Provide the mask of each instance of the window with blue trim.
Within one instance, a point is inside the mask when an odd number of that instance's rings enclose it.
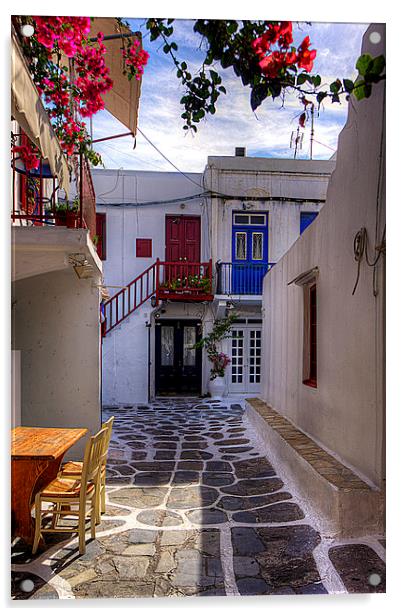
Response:
[[[300,234],[302,234],[307,227],[314,221],[318,214],[318,212],[301,212],[300,215]]]

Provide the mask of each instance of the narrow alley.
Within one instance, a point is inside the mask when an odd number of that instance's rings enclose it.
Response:
[[[88,541],[86,555],[78,556],[78,540],[70,535],[49,536],[46,548],[33,557],[18,541],[13,547],[13,597],[20,599],[230,595],[315,594],[357,592],[385,592],[384,545],[375,538],[342,541],[326,540],[317,530],[313,516],[307,516],[291,490],[277,474],[266,456],[264,446],[247,418],[239,401],[192,398],[159,398],[152,404],[104,408],[104,420],[113,415],[115,419],[108,464],[107,511],[93,541]]]

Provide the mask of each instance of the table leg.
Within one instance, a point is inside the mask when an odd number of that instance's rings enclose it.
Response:
[[[19,537],[24,540],[27,544],[32,545],[34,537],[34,521],[31,514],[32,507],[36,493],[56,477],[59,470],[62,456],[56,459],[12,459],[12,470],[11,485],[12,491],[11,495],[12,525],[12,537]]]

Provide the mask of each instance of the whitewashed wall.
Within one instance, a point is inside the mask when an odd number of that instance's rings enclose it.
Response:
[[[226,195],[245,198],[224,200],[218,197],[212,198],[212,239],[211,244],[213,261],[220,259],[225,262],[230,262],[232,258],[232,219],[233,211],[242,211],[244,205],[247,211],[261,211],[268,212],[269,236],[269,262],[276,262],[300,235],[300,212],[319,212],[325,200],[328,182],[335,165],[333,161],[295,160],[241,157],[208,157],[208,164],[204,173],[204,185],[214,191]],[[304,203],[292,202],[292,198],[305,200]],[[288,201],[275,200],[275,197],[290,199]],[[323,200],[319,204],[313,200]],[[258,201],[251,198],[257,197]]]
[[[385,221],[384,85],[374,86],[372,98],[350,105],[347,123],[340,135],[336,167],[328,188],[327,201],[319,216],[265,278],[263,301],[264,318],[263,397],[272,406],[377,485],[381,485],[384,468],[384,321],[384,263],[381,257],[375,284],[378,295],[373,296],[373,270],[363,262],[356,294],[352,296],[357,270],[353,249],[354,236],[362,226],[367,228],[371,259],[374,246],[379,244]],[[317,285],[318,388],[314,389],[302,384],[303,326],[303,293],[301,288],[288,283],[300,274],[316,266],[320,269]],[[373,25],[365,36],[363,49],[374,56],[384,52],[385,34],[383,26]],[[381,32],[383,41],[378,45],[371,44],[367,38],[372,30]]]
[[[86,427],[93,433],[99,429],[101,420],[100,407],[100,339],[99,316],[99,289],[93,286],[95,279],[79,279],[71,267],[65,270],[26,278],[13,283],[13,313],[12,348],[20,351],[21,365],[21,425],[59,427]],[[78,457],[83,455],[85,438],[69,451],[69,456]]]
[[[269,201],[246,201],[247,206],[256,211],[269,211],[269,257],[271,261],[277,261],[300,234],[300,211],[320,211],[322,203],[309,202],[308,199],[325,199],[329,177],[334,168],[334,163],[329,161],[298,161],[228,157],[208,158],[208,165],[204,174],[186,174],[174,173],[116,170],[94,170],[93,178],[97,199],[97,212],[106,213],[106,259],[103,263],[105,285],[113,285],[110,289],[111,296],[118,291],[113,286],[124,286],[155,262],[156,258],[165,259],[165,218],[167,214],[201,215],[201,260],[231,261],[232,211],[241,210],[242,202],[237,199],[225,202],[200,196],[204,191],[204,186],[230,195],[271,196],[306,199],[304,204]],[[146,322],[153,324],[153,310],[149,301],[103,339],[103,404],[147,402],[149,389],[152,397],[154,391],[154,330],[152,326],[149,343]],[[212,327],[213,313],[207,308],[175,303],[168,306],[170,318],[189,318],[202,312],[204,334]],[[137,258],[135,255],[135,238],[152,238],[152,258]],[[208,392],[209,366],[206,360],[203,366],[203,393]],[[149,360],[151,364],[150,386],[148,382]],[[168,200],[177,200],[172,203],[157,203]]]

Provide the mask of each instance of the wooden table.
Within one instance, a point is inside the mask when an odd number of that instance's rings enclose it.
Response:
[[[34,536],[34,521],[31,515],[31,510],[36,493],[56,477],[63,457],[68,450],[89,431],[85,428],[45,428],[20,426],[12,430],[11,465],[11,481],[12,537],[19,537],[31,546]]]

